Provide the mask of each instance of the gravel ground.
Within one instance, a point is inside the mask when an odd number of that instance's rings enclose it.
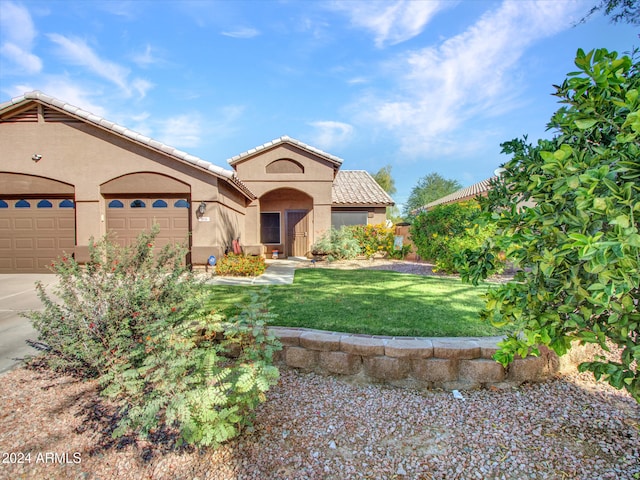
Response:
[[[464,399],[455,399],[451,392],[392,389],[382,386],[355,386],[333,378],[282,369],[280,383],[269,392],[268,400],[258,408],[254,432],[247,432],[214,452],[175,448],[171,435],[159,431],[150,442],[126,438],[116,441],[110,438],[114,409],[99,399],[93,383],[84,383],[46,371],[21,368],[0,376],[0,449],[1,453],[0,478],[67,479],[296,479],[633,479],[640,474],[640,407],[629,396],[594,380],[588,374],[576,374],[508,390],[482,390],[462,392]]]
[[[378,385],[358,386],[333,378],[282,369],[280,382],[268,394],[268,400],[258,408],[255,428],[215,451],[176,447],[170,432],[158,432],[148,441],[128,437],[115,441],[110,438],[114,415],[113,406],[98,397],[95,385],[37,368],[22,368],[0,375],[0,479],[213,479],[218,480],[277,479],[640,479],[640,407],[629,395],[594,380],[590,374],[572,374],[537,384],[527,384],[508,390],[479,390],[462,392],[463,399],[455,399],[451,392],[403,390]]]

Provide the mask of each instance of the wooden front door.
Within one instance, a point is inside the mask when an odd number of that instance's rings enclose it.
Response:
[[[287,256],[305,256],[309,250],[308,239],[308,230],[309,226],[307,210],[295,210],[286,212],[287,236],[287,244],[286,248],[287,252]]]

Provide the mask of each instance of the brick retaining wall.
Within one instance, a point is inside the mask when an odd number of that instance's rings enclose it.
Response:
[[[590,353],[583,347],[574,347],[569,354],[560,358],[553,352],[542,346],[540,357],[518,358],[506,369],[491,358],[496,351],[500,337],[424,338],[371,336],[340,333],[297,328],[271,327],[274,333],[283,344],[283,350],[277,353],[275,364],[318,373],[338,376],[357,383],[383,383],[397,386],[423,389],[436,388],[463,390],[491,386],[505,388],[527,382],[543,381],[557,373],[565,372],[587,358]]]

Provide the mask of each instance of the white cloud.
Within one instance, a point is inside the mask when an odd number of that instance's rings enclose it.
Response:
[[[253,38],[261,34],[259,31],[253,28],[245,27],[240,27],[236,29],[229,31],[225,31],[221,32],[222,35],[234,38],[238,38],[245,39]]]
[[[9,65],[15,70],[20,73],[33,74],[39,73],[42,69],[42,62],[40,58],[31,52],[37,33],[30,14],[28,10],[24,7],[11,2],[3,2],[0,17],[0,30],[3,34],[3,40],[0,46],[0,55],[9,61]]]
[[[92,99],[96,94],[95,90],[82,87],[74,83],[72,79],[64,75],[48,76],[45,75],[38,79],[36,84],[18,84],[11,87],[8,91],[11,97],[19,96],[31,91],[39,90],[60,100],[102,117],[106,118],[113,121],[106,109],[102,106],[93,102]]]
[[[401,0],[394,2],[383,1],[353,2],[336,1],[332,5],[335,10],[346,12],[355,26],[371,31],[374,35],[376,47],[382,47],[386,44],[395,45],[408,40],[420,34],[429,22],[439,10],[454,5],[454,2]]]
[[[334,121],[316,121],[309,124],[314,127],[315,127],[316,131],[313,135],[312,144],[320,148],[327,150],[349,141],[353,133],[353,126],[345,123]]]
[[[184,114],[171,117],[161,122],[158,134],[158,140],[174,147],[185,148],[193,148],[199,146],[202,138],[202,118],[200,114],[196,113]]]
[[[139,66],[144,68],[162,62],[162,60],[158,59],[153,53],[151,45],[147,44],[145,50],[141,53],[135,54],[131,57],[134,62]]]
[[[143,98],[147,90],[153,85],[145,80],[136,78],[130,82],[128,77],[130,73],[129,69],[116,63],[102,58],[84,41],[80,39],[67,37],[56,33],[48,34],[48,38],[59,47],[59,53],[62,58],[71,64],[84,67],[94,74],[118,86],[127,96],[131,96],[133,91],[137,92]]]
[[[542,1],[506,1],[498,8],[488,12],[466,31],[445,41],[438,46],[410,52],[396,61],[388,75],[399,78],[395,97],[370,94],[360,102],[361,117],[378,126],[393,131],[400,139],[403,153],[414,156],[448,151],[456,147],[455,133],[465,122],[512,109],[521,88],[514,78],[517,73],[517,64],[529,46],[540,40],[572,26],[571,14],[577,11],[577,2],[551,2]]]

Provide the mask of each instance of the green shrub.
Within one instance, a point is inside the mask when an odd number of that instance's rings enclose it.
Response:
[[[200,445],[216,445],[236,435],[242,427],[251,422],[251,411],[259,401],[264,400],[267,389],[277,381],[278,371],[272,364],[272,354],[279,344],[266,332],[265,321],[269,318],[266,294],[254,299],[237,318],[229,320],[204,310],[204,288],[184,264],[185,250],[179,247],[168,246],[156,255],[152,247],[159,230],[155,225],[151,232],[141,234],[133,247],[121,247],[107,238],[89,244],[90,260],[82,267],[74,259],[63,257],[51,265],[59,280],[51,298],[39,282],[36,287],[45,309],[27,313],[39,335],[39,339],[49,346],[45,359],[51,367],[70,369],[83,378],[98,378],[102,394],[112,398],[121,405],[121,420],[113,435],[120,435],[132,429],[143,436],[158,425],[177,429],[183,441]]]
[[[349,228],[343,227],[339,229],[333,228],[324,234],[311,248],[313,255],[326,255],[329,261],[355,258],[361,253],[361,248],[358,242],[354,237]]]
[[[479,204],[475,201],[437,206],[427,212],[421,212],[415,219],[410,229],[412,239],[420,256],[433,262],[435,266],[434,271],[443,271],[447,273],[457,273],[456,258],[467,249],[478,249],[494,232],[496,228],[492,225],[479,226],[477,222],[480,214]]]
[[[503,152],[511,155],[500,178],[494,182],[483,208],[485,219],[498,225],[497,235],[476,251],[468,251],[462,277],[476,283],[492,272],[495,253],[504,250],[518,270],[514,281],[487,292],[482,318],[513,329],[514,333],[502,342],[494,358],[506,366],[515,358],[539,353],[539,344],[549,345],[559,356],[565,354],[575,341],[597,344],[607,352],[612,344],[622,351],[618,359],[597,356],[593,361],[580,364],[580,371],[592,371],[596,379],[602,378],[618,389],[624,388],[640,403],[640,187],[640,64],[637,50],[630,56],[618,56],[617,52],[599,49],[588,52],[579,49],[574,62],[578,71],[570,73],[555,89],[561,105],[547,126],[555,131],[552,139],[529,144],[525,138],[502,143]],[[519,202],[528,202],[529,207],[517,208]]]
[[[258,276],[264,273],[266,269],[266,264],[264,258],[257,256],[253,256],[229,253],[217,261],[216,266],[216,272],[218,275],[231,276]]]

